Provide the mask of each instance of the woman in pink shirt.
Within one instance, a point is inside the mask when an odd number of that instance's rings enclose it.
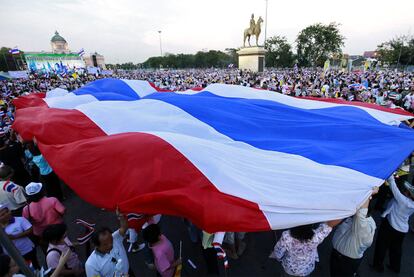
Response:
[[[161,233],[159,226],[156,224],[151,224],[143,230],[143,237],[146,242],[148,242],[154,256],[154,260],[155,266],[159,274],[163,277],[173,277],[177,265],[181,264],[181,259],[174,260],[174,250],[170,241],[163,235]]]
[[[63,223],[63,215],[65,211],[65,208],[61,202],[57,199],[53,197],[45,197],[43,191],[43,187],[41,183],[34,183],[32,182],[26,186],[25,190],[29,201],[28,205],[24,207],[23,212],[23,216],[31,222],[33,226],[33,234],[38,238],[42,237],[43,232],[48,225],[57,224]]]
[[[74,247],[72,243],[67,236],[67,229],[65,224],[55,224],[47,227],[43,233],[44,240],[48,242],[48,249],[46,255],[46,259],[47,267],[54,270],[58,267],[59,261],[64,253],[71,249],[70,255],[66,263],[59,276],[81,276],[84,270],[78,256],[74,251]]]

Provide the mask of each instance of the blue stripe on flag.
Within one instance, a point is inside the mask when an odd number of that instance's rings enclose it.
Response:
[[[386,179],[392,172],[390,170],[397,168],[400,162],[414,150],[414,132],[400,128],[383,124],[361,109],[350,106],[341,106],[330,108],[309,110],[297,108],[266,100],[229,98],[217,96],[206,91],[195,95],[183,95],[172,93],[151,94],[145,99],[157,99],[176,106],[234,140],[244,142],[261,149],[300,155],[322,164],[335,165],[350,168],[378,178]],[[296,168],[298,174],[300,174],[300,168]],[[377,153],[380,148],[381,153]]]
[[[93,96],[100,101],[132,101],[140,99],[138,95],[131,87],[121,80],[117,79],[110,78],[106,78],[92,82],[72,92],[77,95],[83,95],[88,94]]]

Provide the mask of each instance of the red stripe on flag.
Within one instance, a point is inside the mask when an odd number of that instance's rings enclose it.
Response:
[[[48,108],[46,105],[41,107],[34,107],[22,109],[16,112],[16,119],[12,126],[20,135],[23,139],[28,141],[33,140],[34,136],[38,140],[45,144],[65,144],[87,138],[93,138],[99,136],[107,136],[104,132],[84,114],[76,110],[71,110],[52,108]]]
[[[308,97],[298,97],[298,99],[304,99],[318,101],[332,103],[337,104],[341,104],[369,108],[386,112],[391,113],[407,116],[413,116],[414,118],[414,114],[411,113],[402,109],[393,109],[385,107],[375,104],[356,101],[347,101],[342,99],[330,98],[324,98],[310,97],[306,96]]]
[[[222,193],[184,156],[170,144],[156,136],[144,133],[125,133],[107,136],[99,127],[83,114],[76,110],[33,108],[19,110],[13,127],[25,138],[36,137],[42,153],[55,171],[80,197],[96,206],[114,210],[118,205],[123,213],[131,212],[149,214],[162,214],[182,216],[189,219],[204,230],[211,233],[218,231],[261,231],[270,229],[268,222],[257,204],[234,196]]]
[[[45,93],[34,93],[26,96],[22,96],[15,99],[12,102],[16,109],[20,109],[30,107],[36,107],[43,106],[47,107],[47,103],[43,101],[43,97],[44,99],[46,95]]]
[[[153,83],[152,82],[148,82],[153,88],[157,90],[157,92],[172,92],[171,90],[165,89],[158,87]]]

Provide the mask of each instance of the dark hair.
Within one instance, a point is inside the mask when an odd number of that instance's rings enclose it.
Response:
[[[313,238],[314,234],[314,225],[312,224],[308,224],[310,225],[304,225],[295,227],[290,229],[290,235],[294,238],[302,242],[305,242]]]
[[[39,149],[36,144],[32,141],[26,143],[26,147],[33,156],[37,156],[41,154],[40,150]]]
[[[0,169],[0,178],[3,179],[7,178],[8,177],[14,173],[14,171],[11,167],[7,165],[3,165]]]
[[[0,137],[0,147],[3,147],[6,143],[7,139],[5,135],[1,136]]]
[[[42,187],[41,191],[40,191],[37,193],[33,195],[27,195],[27,197],[26,197],[29,203],[33,202],[37,202],[41,200],[44,196],[44,188]]]
[[[107,232],[112,233],[111,229],[110,229],[107,227],[102,227],[100,228],[94,232],[91,238],[92,243],[96,246],[94,247],[99,247],[100,245],[100,241],[99,239],[100,235],[101,235]]]
[[[159,241],[159,236],[161,235],[161,231],[159,226],[156,224],[151,224],[148,226],[142,231],[143,239],[147,242],[151,244],[155,243]]]
[[[9,273],[10,269],[10,265],[11,259],[10,257],[4,254],[0,254],[0,277],[2,277]]]
[[[56,242],[62,239],[64,236],[67,230],[67,228],[65,224],[63,223],[59,224],[55,224],[47,226],[43,233],[43,236],[44,240],[50,243],[51,242]]]

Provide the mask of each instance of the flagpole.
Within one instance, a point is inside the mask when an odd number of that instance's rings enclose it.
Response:
[[[163,55],[162,48],[162,44],[161,35],[162,31],[160,30],[158,31],[159,35],[160,49],[161,58]]]

